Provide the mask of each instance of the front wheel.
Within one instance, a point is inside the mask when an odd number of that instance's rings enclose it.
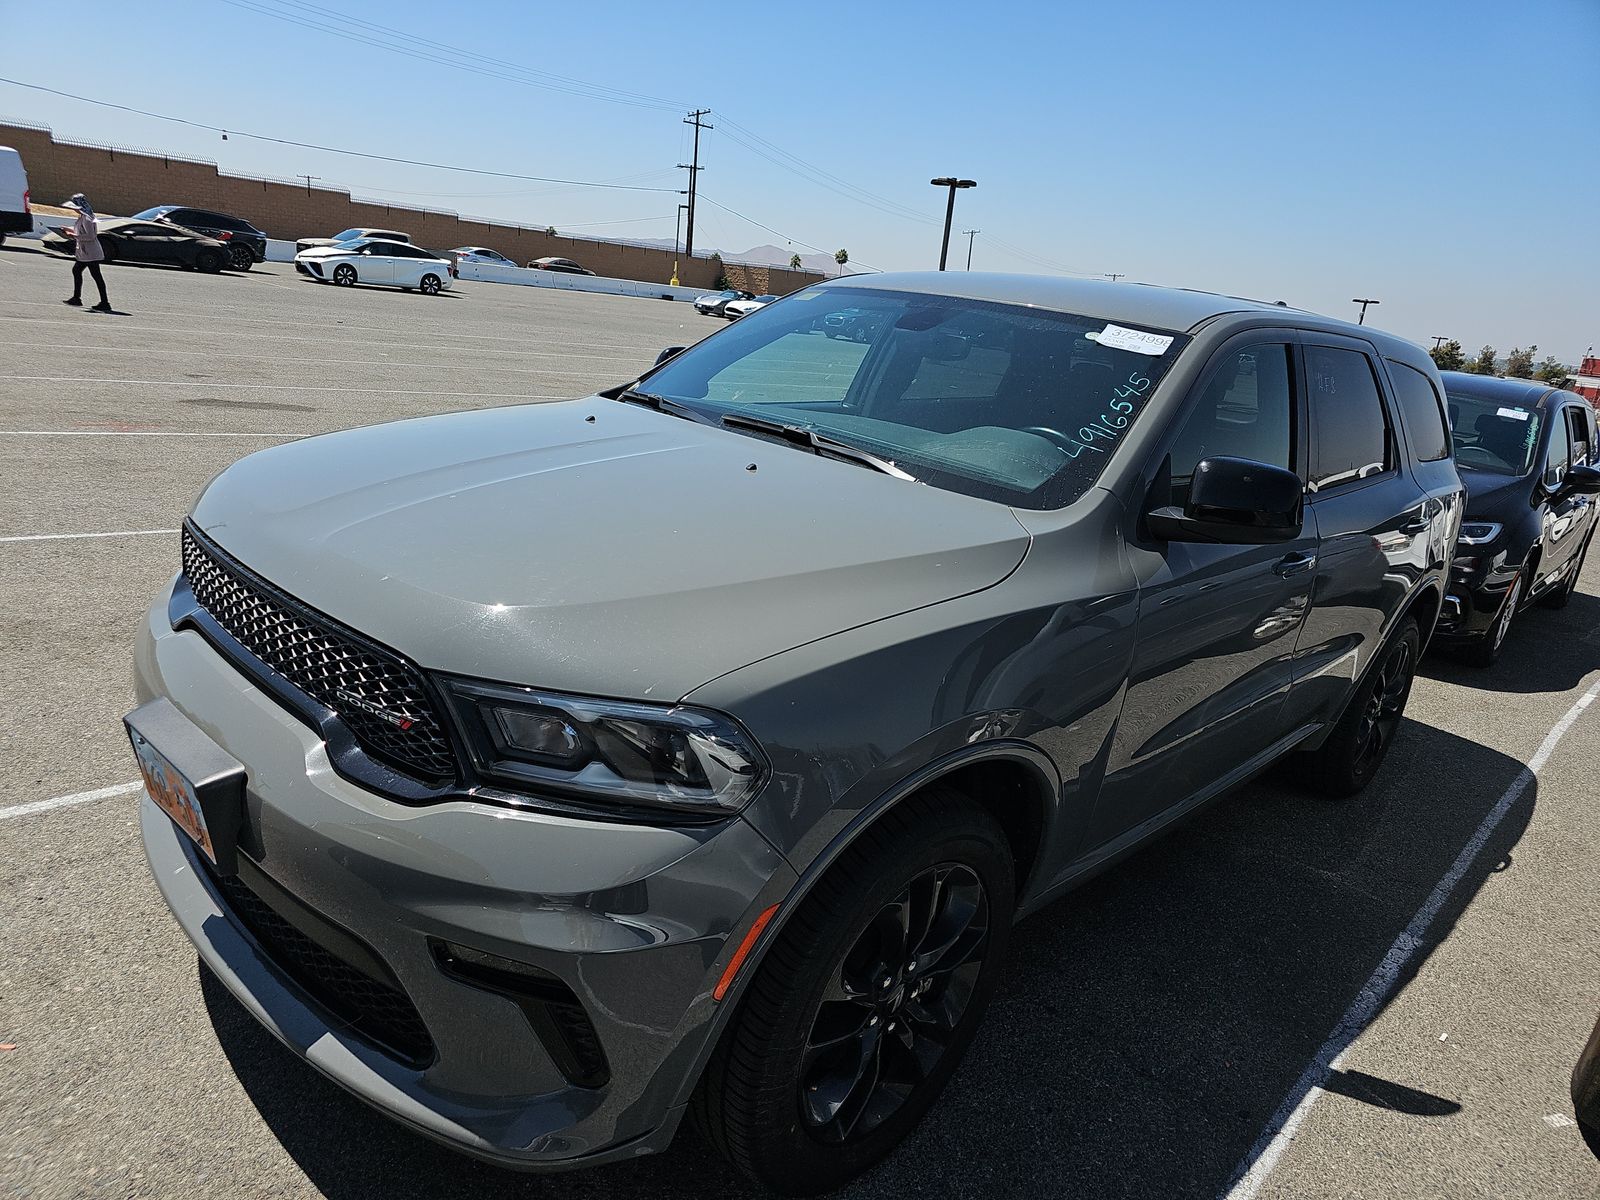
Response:
[[[337,286],[350,287],[355,285],[357,281],[357,274],[355,268],[348,264],[341,264],[333,271],[333,281]]]
[[[196,257],[195,264],[196,269],[204,273],[218,273],[223,269],[226,259],[222,252],[213,250],[207,250],[202,252]]]
[[[241,245],[230,248],[230,263],[233,269],[240,271],[249,271],[255,263],[254,253],[246,246]]]
[[[834,1189],[890,1154],[933,1104],[972,1039],[999,978],[1014,907],[1014,867],[1007,838],[992,816],[958,793],[936,787],[900,805],[862,835],[804,899],[761,964],[703,1079],[693,1107],[696,1122],[714,1145],[749,1178],[774,1191],[805,1196]]]
[[[441,279],[432,273],[424,275],[420,281],[420,290],[426,295],[432,296],[438,294],[441,289]]]
[[[1490,667],[1498,660],[1522,597],[1524,575],[1528,572],[1522,571],[1514,577],[1501,608],[1490,628],[1482,635],[1466,644],[1460,652],[1461,658],[1470,665],[1482,668]]]
[[[1306,755],[1308,768],[1303,777],[1315,791],[1335,799],[1350,796],[1365,788],[1377,774],[1398,732],[1414,678],[1421,645],[1421,634],[1416,622],[1408,618],[1379,653],[1352,694],[1336,725],[1322,746]]]

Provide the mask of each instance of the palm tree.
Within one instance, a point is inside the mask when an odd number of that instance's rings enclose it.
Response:
[[[842,248],[835,252],[834,258],[839,267],[839,273],[841,276],[845,265],[849,260],[849,254],[847,250]]]
[[[791,256],[789,263],[790,270],[799,270],[802,266],[801,256],[796,253]]]

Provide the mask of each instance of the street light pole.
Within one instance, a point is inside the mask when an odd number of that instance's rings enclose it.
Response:
[[[1435,335],[1433,339],[1435,343],[1434,349],[1437,350],[1448,339],[1447,336],[1441,335]]]
[[[966,264],[966,270],[970,272],[972,259],[973,245],[973,240],[976,234],[982,231],[975,229],[970,229],[962,232],[969,237],[969,247]]]
[[[938,270],[945,271],[947,262],[948,248],[953,221],[955,194],[957,190],[977,187],[976,181],[951,177],[940,177],[930,180],[931,186],[948,187],[949,191]]]
[[[1351,302],[1361,305],[1361,310],[1358,319],[1358,325],[1364,325],[1364,318],[1368,306],[1381,303],[1379,300],[1367,298],[1355,298]]]

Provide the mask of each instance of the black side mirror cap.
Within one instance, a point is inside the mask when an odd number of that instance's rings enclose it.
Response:
[[[1302,534],[1304,486],[1298,474],[1279,467],[1244,459],[1218,456],[1201,460],[1192,478],[1187,502],[1182,509],[1172,506],[1155,508],[1145,515],[1150,534],[1163,540],[1231,544],[1269,544],[1293,540]]]
[[[1568,469],[1562,484],[1562,490],[1574,493],[1593,494],[1600,494],[1600,468],[1588,465],[1574,465]]]
[[[682,345],[676,345],[667,347],[660,351],[655,361],[654,365],[659,366],[671,358],[684,351],[687,347]]]

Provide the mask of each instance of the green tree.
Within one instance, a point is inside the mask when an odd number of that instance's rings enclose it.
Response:
[[[1507,356],[1505,367],[1505,376],[1512,378],[1529,378],[1533,371],[1537,347],[1535,343],[1526,349],[1514,348]]]
[[[1571,374],[1566,367],[1557,361],[1554,356],[1548,356],[1533,370],[1532,377],[1540,381],[1556,386],[1565,386]]]
[[[1440,371],[1447,370],[1461,371],[1465,366],[1466,360],[1463,349],[1459,341],[1452,339],[1434,347],[1429,353]]]
[[[558,236],[556,228],[552,225],[547,227],[545,231],[546,236],[554,237]]]
[[[797,253],[791,255],[789,266],[791,270],[800,270],[802,266],[801,256]]]
[[[849,254],[847,250],[842,248],[835,252],[834,258],[839,267],[839,274],[842,274],[844,266],[849,262]]]
[[[1474,359],[1466,365],[1465,369],[1470,373],[1482,375],[1496,375],[1496,353],[1494,347],[1485,344]]]

